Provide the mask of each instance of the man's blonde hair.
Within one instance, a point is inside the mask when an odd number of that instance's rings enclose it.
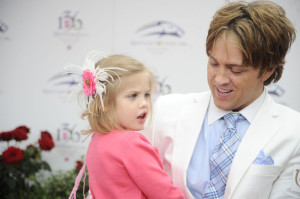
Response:
[[[281,78],[285,61],[285,56],[296,36],[294,26],[286,16],[283,8],[271,1],[257,1],[249,2],[241,1],[239,2],[232,2],[227,4],[216,12],[210,25],[206,41],[206,51],[208,55],[213,48],[215,42],[220,36],[224,36],[224,34],[233,35],[237,46],[243,52],[243,64],[246,66],[250,65],[260,70],[259,77],[268,69],[276,69],[273,73],[264,83],[264,85],[269,85],[272,81],[276,82]]]

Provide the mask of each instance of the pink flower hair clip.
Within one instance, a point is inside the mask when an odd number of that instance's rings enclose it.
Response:
[[[110,83],[114,81],[114,78],[108,73],[113,73],[119,77],[114,70],[121,70],[125,71],[126,70],[118,67],[109,67],[103,68],[95,67],[95,64],[102,59],[107,57],[103,52],[99,51],[90,51],[87,55],[84,63],[82,67],[77,65],[72,64],[68,64],[65,68],[67,71],[67,73],[71,73],[80,74],[82,77],[82,82],[79,83],[77,88],[73,91],[77,93],[81,93],[85,104],[90,112],[90,105],[94,100],[97,94],[99,96],[102,108],[104,109],[103,99],[103,95],[106,91],[106,83]]]
[[[84,93],[88,96],[93,96],[91,95],[95,94],[96,90],[95,83],[95,77],[92,72],[88,69],[84,70],[86,71],[83,71],[82,75],[83,85]]]

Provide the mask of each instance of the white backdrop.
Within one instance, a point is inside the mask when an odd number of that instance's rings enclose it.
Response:
[[[0,56],[1,60],[0,71],[0,132],[11,130],[20,125],[27,125],[31,130],[27,144],[37,140],[42,130],[48,130],[52,134],[56,146],[52,151],[43,153],[43,157],[50,162],[53,169],[69,169],[75,167],[75,161],[85,154],[88,141],[81,143],[84,137],[79,134],[80,130],[88,124],[80,119],[80,112],[75,101],[68,99],[67,95],[73,87],[77,79],[61,75],[65,63],[82,64],[87,51],[98,49],[109,53],[122,53],[139,59],[155,73],[158,82],[156,96],[168,93],[176,93],[199,92],[208,89],[206,78],[206,71],[207,57],[205,51],[205,41],[209,24],[215,11],[224,4],[225,0],[204,1],[196,0],[77,0],[53,0],[49,1],[29,0],[0,0]],[[287,56],[285,70],[282,78],[279,83],[270,86],[269,90],[277,101],[299,111],[300,111],[300,95],[299,91],[300,81],[297,55],[299,55],[300,41],[298,37]],[[296,29],[300,30],[300,0],[273,0],[285,8],[287,15],[295,25]],[[6,145],[0,142],[0,152],[6,149]]]

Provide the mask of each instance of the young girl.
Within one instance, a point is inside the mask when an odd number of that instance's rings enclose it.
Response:
[[[97,60],[104,54],[97,52],[92,52],[88,56],[85,64],[82,69],[82,83],[80,87],[85,97],[86,110],[82,116],[87,116],[91,129],[86,130],[85,133],[93,133],[86,155],[86,163],[89,175],[89,186],[92,197],[98,199],[150,199],[154,198],[161,199],[180,199],[184,197],[179,188],[173,185],[172,180],[163,169],[162,163],[158,152],[143,135],[137,132],[143,129],[146,119],[151,113],[152,104],[151,95],[154,83],[154,79],[151,73],[143,64],[136,60],[127,56],[121,55],[114,55]],[[76,196],[76,187],[71,194],[70,198]]]

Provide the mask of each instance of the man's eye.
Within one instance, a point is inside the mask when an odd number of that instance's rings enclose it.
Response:
[[[215,66],[219,65],[218,64],[217,62],[210,62],[210,65]]]
[[[244,72],[241,70],[232,70],[231,69],[232,73],[236,74],[240,74]]]

